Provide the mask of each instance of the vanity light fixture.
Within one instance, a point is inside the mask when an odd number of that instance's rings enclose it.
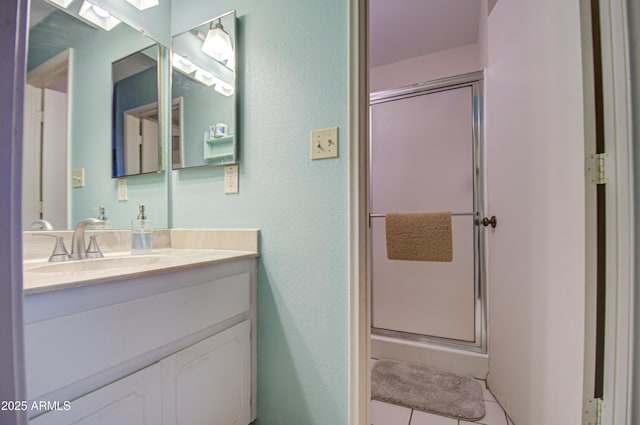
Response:
[[[86,0],[84,0],[79,12],[79,15],[107,31],[109,31],[121,22],[121,21],[113,16],[107,11],[100,7]]]
[[[216,25],[211,24],[201,48],[204,53],[217,60],[223,62],[229,59],[233,54],[233,49],[230,36],[224,29],[221,23],[221,18],[214,24]]]
[[[179,70],[185,73],[185,74],[189,74],[195,71],[198,67],[192,62],[187,58],[180,55],[176,53],[173,53],[172,58],[172,65]]]
[[[217,92],[225,96],[230,96],[234,94],[233,86],[227,83],[220,80],[216,84],[214,88]]]
[[[72,0],[49,0],[53,3],[64,8],[66,8],[74,1]]]
[[[233,95],[234,91],[232,84],[227,83],[215,76],[210,72],[198,67],[194,65],[197,68],[193,77],[198,81],[207,86],[214,86],[214,90],[221,94],[225,96],[229,96]]]
[[[126,1],[134,6],[138,9],[140,10],[144,10],[148,8],[156,6],[159,4],[159,0],[126,0]]]
[[[208,86],[211,86],[215,84],[220,80],[216,79],[213,74],[201,68],[196,68],[194,78],[198,81]]]

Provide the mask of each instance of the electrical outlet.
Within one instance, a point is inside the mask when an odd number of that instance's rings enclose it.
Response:
[[[127,179],[126,177],[124,178],[119,178],[117,182],[117,191],[118,201],[127,201],[128,199],[128,192]]]
[[[239,175],[238,177],[239,172],[237,164],[233,165],[229,165],[224,167],[224,194],[234,194],[239,192],[238,187]]]
[[[338,157],[338,127],[324,129],[314,130],[311,133],[311,160],[333,158]]]
[[[85,171],[84,167],[79,169],[74,169],[72,175],[73,183],[73,187],[76,188],[80,188],[85,186]]]

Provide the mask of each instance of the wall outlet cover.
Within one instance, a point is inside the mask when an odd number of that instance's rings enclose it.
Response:
[[[233,165],[229,165],[224,167],[224,194],[237,194],[239,191],[239,167],[237,163]]]
[[[128,193],[127,178],[119,178],[117,181],[117,191],[118,201],[127,201],[128,199]]]

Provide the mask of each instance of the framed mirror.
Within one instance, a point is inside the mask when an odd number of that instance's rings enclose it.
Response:
[[[159,50],[168,51],[154,40],[85,0],[69,2],[42,0],[31,0],[30,7],[25,103],[23,173],[23,228],[30,231],[32,221],[43,218],[51,222],[56,230],[72,228],[80,219],[99,215],[96,206],[105,205],[107,216],[116,228],[128,228],[140,202],[146,203],[153,212],[154,226],[167,227],[167,180],[163,173],[151,173],[129,179],[128,202],[119,201],[116,181],[112,179],[114,167],[113,116],[113,67],[123,59],[123,67],[127,68],[129,59],[147,71],[158,64],[156,58]],[[150,95],[140,102],[132,102],[126,111],[142,121],[153,121],[153,112],[136,109],[158,101],[158,86],[155,82],[155,95]],[[162,153],[156,136],[156,165]],[[141,166],[140,172],[147,171],[146,164]]]
[[[113,62],[112,67],[113,91],[112,101],[113,177],[119,177],[158,172],[162,170],[162,152],[160,141],[158,90],[158,46],[155,45]]]
[[[237,149],[238,141],[237,132],[236,75],[235,68],[237,52],[236,25],[236,15],[234,10],[217,17],[172,38],[172,143],[172,169],[179,169],[192,167],[224,165],[237,163]]]

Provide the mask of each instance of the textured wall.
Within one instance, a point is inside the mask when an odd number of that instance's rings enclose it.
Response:
[[[347,423],[347,79],[347,0],[310,1],[278,0],[267,2],[244,0],[211,2],[206,0],[174,0],[172,33],[176,34],[228,10],[237,9],[240,51],[238,57],[240,161],[240,194],[223,195],[223,169],[194,169],[172,172],[171,211],[173,227],[259,227],[261,231],[261,258],[259,263],[258,292],[258,424],[263,425],[303,424],[338,425]],[[339,126],[340,138],[340,158],[313,162],[309,158],[309,130]]]

